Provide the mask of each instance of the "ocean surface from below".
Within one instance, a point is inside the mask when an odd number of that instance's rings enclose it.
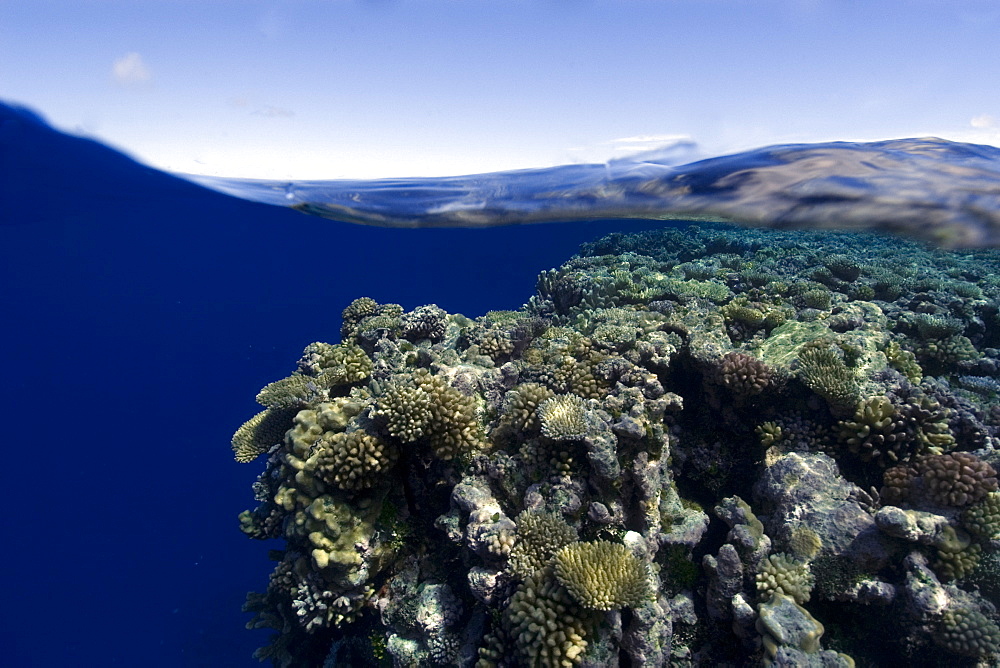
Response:
[[[666,160],[645,156],[599,164],[582,164],[451,177],[310,181],[275,181],[180,175],[201,185],[248,200],[288,207],[334,220],[389,227],[484,227],[542,222],[606,219],[713,219],[760,227],[882,231],[913,237],[951,248],[1000,246],[1000,148],[955,142],[937,138],[913,138],[864,143],[839,142],[780,145],[678,165]]]

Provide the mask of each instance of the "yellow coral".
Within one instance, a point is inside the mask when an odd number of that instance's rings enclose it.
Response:
[[[396,380],[381,398],[373,416],[383,421],[391,434],[404,441],[426,439],[437,457],[448,461],[460,452],[484,447],[485,441],[477,416],[478,405],[475,398],[467,396],[449,384],[443,377],[435,376],[425,369],[418,369],[409,378]]]
[[[588,645],[587,637],[591,632],[594,622],[592,613],[582,610],[565,589],[553,576],[552,567],[546,567],[530,576],[517,588],[505,612],[505,620],[510,635],[514,641],[519,661],[517,665],[555,667],[559,666],[568,667],[580,662]]]
[[[260,412],[242,425],[233,435],[231,444],[236,461],[242,463],[250,462],[260,455],[265,453],[273,446],[281,442],[285,433],[292,425],[292,419],[297,411],[294,407],[270,409]]]
[[[627,606],[632,607],[640,605],[650,594],[648,565],[633,554],[623,545],[606,541],[589,542],[579,542],[568,545],[557,552],[555,558],[555,572],[558,580],[583,607],[595,610],[610,610]]]
[[[399,455],[398,448],[362,431],[356,431],[349,434],[343,432],[327,433],[317,442],[316,451],[310,458],[310,464],[315,467],[316,474],[321,480],[345,490],[359,490],[369,488],[375,485],[384,473],[394,465]]]

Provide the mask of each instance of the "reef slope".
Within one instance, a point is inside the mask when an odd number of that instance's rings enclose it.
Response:
[[[267,589],[248,596],[249,626],[274,630],[258,657],[278,665],[521,666],[732,665],[823,666],[880,665],[993,665],[1000,651],[997,454],[1000,382],[1000,260],[994,252],[946,252],[875,236],[757,231],[702,225],[639,235],[613,235],[586,245],[578,256],[538,277],[537,292],[522,308],[472,319],[429,305],[410,310],[362,297],[345,306],[339,343],[310,343],[289,376],[270,384],[257,397],[263,409],[236,432],[232,444],[237,461],[266,463],[253,489],[258,505],[239,516],[242,530],[251,538],[280,540]]]

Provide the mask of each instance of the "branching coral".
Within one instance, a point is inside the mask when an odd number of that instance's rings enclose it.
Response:
[[[976,535],[988,540],[1000,534],[1000,492],[993,491],[964,511],[961,516],[963,526]]]
[[[760,394],[769,388],[774,380],[774,375],[771,369],[763,362],[743,352],[733,351],[723,356],[719,369],[720,384],[740,396],[746,397]]]
[[[436,456],[449,461],[458,453],[472,450],[483,446],[485,442],[477,416],[478,407],[475,398],[467,396],[449,384],[446,379],[433,375],[425,369],[418,369],[408,377],[397,378],[384,392],[372,417],[384,421],[390,434],[407,443],[425,438]]]
[[[517,525],[517,539],[510,553],[509,565],[513,573],[523,580],[549,563],[557,551],[578,539],[577,531],[568,525],[562,517],[554,513],[525,510],[514,519]]]
[[[581,606],[594,610],[610,610],[618,608],[639,606],[650,594],[648,565],[629,551],[626,546],[606,541],[572,543],[564,547],[555,554],[555,576]]]
[[[552,397],[544,401],[538,406],[537,415],[539,419],[541,431],[545,436],[554,440],[573,440],[583,438],[586,434],[588,426],[586,401],[577,395],[567,394]]]
[[[961,507],[969,505],[982,499],[988,494],[997,490],[997,482],[996,473],[992,466],[981,460],[975,454],[964,452],[955,452],[946,454],[926,456],[919,461],[919,468],[926,487],[935,501],[943,505]]]
[[[857,404],[861,390],[857,373],[845,363],[841,353],[828,343],[820,341],[802,347],[799,353],[799,377],[806,386],[824,398],[836,409],[843,409]]]
[[[939,576],[947,580],[962,579],[971,574],[980,561],[981,549],[978,544],[971,542],[970,536],[963,531],[948,525],[941,533],[936,542],[937,556],[934,566]]]
[[[501,418],[500,427],[508,429],[515,434],[522,436],[538,430],[540,426],[536,410],[544,401],[554,396],[553,391],[537,383],[522,383],[505,394]]]
[[[436,305],[432,304],[419,307],[410,312],[404,314],[400,319],[402,330],[402,336],[410,340],[416,341],[422,339],[429,339],[436,342],[444,337],[447,324],[447,315],[445,311]]]
[[[517,665],[534,666],[571,666],[580,662],[588,644],[587,638],[594,625],[593,613],[582,608],[556,579],[552,567],[546,567],[529,576],[518,588],[511,598],[505,614],[505,620],[518,655]]]
[[[858,404],[853,419],[842,421],[838,424],[841,439],[849,451],[865,462],[875,461],[884,467],[907,461],[916,453],[917,445],[908,428],[907,421],[899,414],[889,398],[885,396],[875,396]]]
[[[309,465],[314,466],[317,477],[325,482],[345,490],[357,490],[369,488],[375,485],[395,463],[399,455],[398,448],[393,444],[383,442],[376,437],[359,430],[349,433],[339,432],[326,434],[315,444],[315,452],[310,456]]]

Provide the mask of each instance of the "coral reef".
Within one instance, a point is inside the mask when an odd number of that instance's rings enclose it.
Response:
[[[952,253],[861,235],[755,231],[700,224],[634,235],[615,234],[583,246],[580,255],[538,276],[537,291],[522,308],[470,319],[430,304],[409,310],[362,297],[342,310],[341,343],[310,343],[290,375],[265,386],[256,397],[265,409],[249,419],[231,439],[235,458],[262,468],[253,488],[256,505],[239,516],[240,529],[250,538],[276,540],[273,571],[264,592],[248,594],[249,627],[273,633],[256,655],[279,666],[708,666],[995,665],[1000,656],[1000,492],[997,485],[1000,374],[1000,258],[985,252]]]

